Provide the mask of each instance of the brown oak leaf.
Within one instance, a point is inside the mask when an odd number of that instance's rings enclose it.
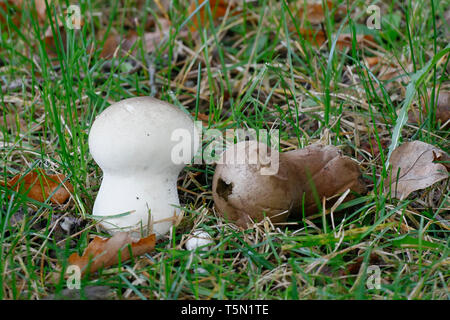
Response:
[[[74,252],[68,259],[69,265],[77,265],[81,270],[82,274],[94,272],[101,268],[105,268],[119,263],[119,261],[124,262],[131,258],[151,252],[155,248],[156,238],[154,234],[136,241],[133,240],[128,232],[120,232],[113,234],[115,235],[107,239],[96,236],[89,244],[82,256]]]
[[[65,202],[73,191],[73,186],[66,180],[66,176],[62,174],[56,174],[48,175],[40,168],[31,171],[24,176],[19,174],[15,176],[7,182],[7,187],[22,194],[26,194],[28,197],[43,203],[51,194],[50,201],[56,204],[61,204]]]
[[[392,167],[386,185],[390,190],[393,197],[401,200],[407,198],[410,193],[419,190],[424,189],[438,182],[448,178],[448,171],[445,165],[433,161],[436,159],[448,157],[442,150],[429,144],[419,141],[412,142],[407,142],[396,148],[392,153],[390,160]]]

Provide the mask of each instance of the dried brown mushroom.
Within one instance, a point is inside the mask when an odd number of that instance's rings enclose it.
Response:
[[[305,215],[309,215],[317,212],[317,200],[321,201],[323,197],[327,198],[344,192],[348,189],[358,193],[364,193],[367,189],[362,181],[360,169],[357,163],[349,158],[341,155],[338,148],[334,146],[311,145],[305,148],[278,154],[278,157],[271,157],[272,153],[278,151],[270,150],[265,144],[254,141],[245,141],[236,144],[226,150],[219,159],[213,179],[213,195],[215,206],[219,213],[231,221],[242,227],[246,227],[251,221],[260,221],[266,216],[270,217],[272,222],[284,222],[290,214],[294,214],[300,218],[304,209]],[[278,170],[275,174],[262,174],[261,169],[267,168],[268,164],[267,157],[275,159]]]

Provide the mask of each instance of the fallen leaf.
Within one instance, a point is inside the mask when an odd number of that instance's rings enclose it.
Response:
[[[100,58],[106,59],[110,59],[116,56],[122,57],[128,54],[130,50],[133,46],[137,39],[137,35],[135,31],[129,31],[123,38],[120,34],[114,33],[110,34],[106,40],[102,49],[100,53]]]
[[[440,121],[444,125],[450,118],[450,91],[440,91],[437,98],[436,104],[435,117],[436,121]],[[429,113],[427,109],[430,105],[430,103],[427,104],[423,98],[421,101],[421,112],[418,111],[417,108],[413,108],[409,111],[408,116],[409,120],[413,123],[422,124],[427,117]],[[428,101],[432,100],[431,99],[431,90],[428,91]]]
[[[390,188],[386,191],[390,190],[393,197],[401,200],[407,198],[410,193],[419,190],[424,189],[438,182],[448,178],[448,173],[447,168],[443,164],[434,162],[435,158],[447,157],[446,153],[438,148],[426,143],[419,141],[407,142],[396,148],[392,153],[390,161],[392,168],[388,177],[388,181],[384,184]]]
[[[55,29],[56,34],[54,36],[51,26],[49,26],[46,30],[44,34],[44,38],[45,50],[48,55],[51,59],[57,58],[58,56],[58,48],[59,46],[60,50],[64,50],[64,45],[66,42],[66,33],[63,24],[58,21],[58,25]],[[62,47],[59,43],[59,36],[61,37]]]
[[[13,17],[11,19],[13,24],[17,26],[21,25],[20,24],[21,16],[21,11],[14,2],[14,1],[9,0],[5,2],[0,2],[0,24],[6,24],[7,18],[5,15],[5,12],[7,16],[8,15],[13,14]],[[12,10],[16,10],[15,12]]]
[[[100,53],[100,58],[106,59],[110,59],[115,56],[122,57],[129,55],[136,55],[139,49],[134,45],[139,39],[137,32],[133,30],[129,30],[124,36],[122,36],[116,32],[113,32],[108,36]],[[157,47],[170,27],[170,22],[164,19],[159,19],[159,23],[156,30],[152,32],[147,32],[143,34],[144,42],[144,49],[146,53],[152,53]]]
[[[365,57],[364,60],[369,68],[371,68],[378,64],[380,59],[378,59],[380,58],[376,56],[374,57]]]
[[[305,215],[317,214],[318,208],[317,200],[321,206],[323,198],[328,198],[345,192],[349,189],[357,193],[365,193],[366,187],[362,179],[359,165],[348,157],[342,156],[339,150],[334,146],[311,145],[305,148],[279,154],[278,166],[276,160],[269,155],[272,162],[267,166],[267,160],[261,159],[261,150],[266,149],[267,145],[253,141],[247,141],[238,143],[227,149],[218,161],[213,179],[213,197],[216,208],[220,214],[242,227],[246,227],[251,221],[260,221],[266,216],[270,217],[273,222],[284,222],[290,214],[298,219],[302,218],[304,208]],[[277,170],[271,174],[262,174],[261,168],[272,167]],[[236,154],[237,160],[232,156]]]
[[[350,34],[340,34],[337,41],[337,47],[341,49],[346,48],[351,48],[352,46],[352,35]],[[356,35],[356,46],[373,46],[375,43],[374,39],[372,35]]]
[[[450,157],[449,155],[445,153],[437,154],[433,151],[433,162],[437,163],[441,163],[446,167],[449,172],[450,170]]]
[[[93,273],[101,268],[105,268],[119,263],[119,261],[124,262],[130,259],[131,256],[135,257],[152,251],[155,246],[156,238],[154,234],[134,242],[128,232],[118,232],[112,237],[107,239],[101,238],[97,236],[91,241],[81,257],[76,252],[69,257],[69,265],[77,265],[81,270],[82,274],[88,273]],[[129,245],[132,248],[130,253]]]
[[[234,1],[226,0],[209,0],[209,5],[211,12],[213,21],[216,21],[217,19],[225,16],[228,6],[230,6],[230,11],[234,9],[236,5]],[[191,25],[190,30],[192,32],[199,30],[199,28],[207,28],[209,24],[209,18],[206,9],[206,5],[203,5],[198,11],[192,18],[193,25]],[[188,10],[190,16],[197,8],[197,1],[199,6],[207,0],[191,0],[191,3]]]
[[[170,27],[170,25],[167,21],[167,23],[163,24],[161,29],[152,32],[148,32],[144,34],[145,46],[147,54],[148,53],[155,51],[155,50],[163,39],[164,34],[168,32]],[[181,38],[185,33],[183,30],[179,35],[180,35]]]
[[[15,9],[15,14],[12,18],[12,22],[17,26],[21,25],[20,24],[21,16],[23,11],[29,11],[37,17],[38,21],[41,26],[44,24],[46,17],[46,5],[45,0],[35,0],[31,1],[17,0],[8,0],[0,2],[0,7],[3,11],[7,13],[9,8]],[[6,18],[0,9],[0,23],[2,24],[6,23]],[[51,0],[46,1],[51,5]],[[34,1],[34,7],[32,6]]]
[[[437,120],[442,122],[443,123],[447,122],[450,118],[450,91],[442,91],[440,92],[439,93],[438,98],[436,106],[436,118]]]
[[[380,154],[380,149],[377,141],[375,137],[371,137],[369,141],[364,142],[361,144],[361,148],[369,153],[373,155],[373,158],[377,158]],[[388,147],[388,140],[384,139],[380,139],[380,143],[383,150],[384,149]]]
[[[412,64],[403,67],[400,65],[394,62],[395,58],[384,56],[381,62],[380,58],[377,63],[369,67],[374,75],[380,80],[385,90],[391,94],[391,98],[392,100],[396,99],[393,93],[396,92],[401,92],[405,85],[409,80],[409,73],[412,72]],[[380,96],[384,95],[378,83],[374,83],[374,87],[378,95]],[[368,63],[367,59],[365,63]]]
[[[306,41],[310,42],[312,45],[320,47],[326,42],[327,38],[325,32],[322,30],[311,29],[303,28],[299,29],[300,34],[304,37]],[[341,49],[346,48],[352,48],[352,34],[340,34],[336,43],[337,48]],[[375,43],[373,36],[369,35],[356,35],[356,45],[363,46],[367,45],[371,46]],[[290,30],[296,32],[296,29]]]
[[[46,175],[42,169],[34,169],[24,176],[18,174],[7,182],[7,187],[22,194],[26,194],[28,197],[43,203],[53,192],[55,192],[50,199],[52,203],[61,204],[65,202],[73,191],[73,187],[67,180],[62,186],[61,184],[67,178],[62,174],[58,174]]]
[[[210,115],[203,113],[200,112],[196,114],[197,113],[193,112],[190,114],[194,117],[197,117],[197,121],[198,120],[202,121],[202,124],[207,127],[208,126],[209,118],[214,119],[214,113]]]
[[[342,272],[341,275],[347,274],[351,274],[353,275],[358,274],[362,265],[364,261],[365,256],[359,256],[354,263],[349,264],[346,268],[345,272]],[[382,260],[376,253],[372,252],[369,257],[368,264],[371,265],[378,265],[382,263],[383,262]]]
[[[325,15],[324,8],[321,0],[320,2],[306,1],[301,0],[293,3],[297,6],[300,6],[296,15],[294,15],[302,19],[305,17],[312,24],[319,24],[325,21]],[[331,0],[326,0],[328,10],[332,10],[333,4]]]
[[[38,20],[41,25],[43,25],[46,19],[46,1],[51,8],[52,2],[52,0],[38,0],[34,0],[34,3]],[[33,8],[32,4],[30,2],[28,3],[29,7],[25,6],[25,10],[29,10]],[[24,0],[16,0],[16,2],[20,2],[23,5]]]

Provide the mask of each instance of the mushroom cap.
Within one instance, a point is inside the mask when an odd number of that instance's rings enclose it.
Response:
[[[99,166],[105,171],[112,171],[124,173],[142,170],[154,170],[160,172],[166,170],[180,170],[187,163],[175,164],[171,157],[171,150],[179,141],[172,139],[172,133],[178,129],[185,130],[191,146],[191,159],[195,152],[194,140],[198,138],[194,124],[190,116],[178,108],[166,102],[150,97],[137,97],[122,100],[113,104],[102,112],[93,123],[89,136],[89,145],[91,154]]]

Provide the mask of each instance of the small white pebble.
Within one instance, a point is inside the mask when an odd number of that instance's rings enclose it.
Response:
[[[196,273],[200,275],[207,275],[208,273],[209,272],[205,269],[201,267],[197,267],[195,270]]]
[[[65,217],[60,223],[61,228],[68,233],[70,233],[72,227],[76,222],[77,221],[73,218],[69,217]]]
[[[213,244],[214,242],[211,237],[208,233],[204,231],[199,230],[194,232],[192,236],[186,241],[185,245],[186,249],[192,251],[199,247],[201,247],[207,245]],[[207,250],[211,247],[209,246],[201,249]]]

